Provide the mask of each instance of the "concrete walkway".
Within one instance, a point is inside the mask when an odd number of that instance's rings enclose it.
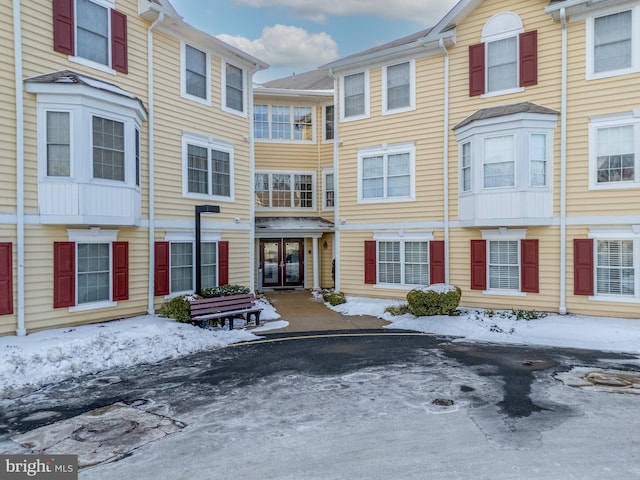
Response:
[[[344,330],[377,329],[389,324],[389,322],[370,316],[344,316],[326,307],[322,301],[315,298],[308,290],[295,290],[293,291],[277,291],[265,293],[265,295],[281,316],[281,320],[287,321],[290,325],[281,329],[269,331],[269,333],[285,333],[319,331]]]

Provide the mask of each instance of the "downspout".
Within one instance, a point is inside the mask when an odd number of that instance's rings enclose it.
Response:
[[[450,245],[450,234],[449,193],[449,97],[449,78],[450,60],[448,52],[444,44],[444,40],[440,38],[439,44],[444,56],[444,116],[443,123],[444,127],[443,131],[444,147],[443,157],[444,189],[444,221],[445,255],[445,283],[449,283],[450,275],[450,263],[449,259]]]
[[[567,35],[566,12],[564,6],[560,11],[560,16],[562,28],[562,44],[561,99],[561,160],[560,225],[560,298],[559,313],[563,315],[567,313],[566,299],[566,269],[567,263],[566,252],[567,230],[567,200],[566,196],[567,178],[567,167],[566,163],[567,159],[567,60],[568,56],[567,47]]]
[[[24,214],[25,210],[24,193],[24,104],[22,57],[21,23],[20,0],[13,0],[13,20],[15,71],[16,108],[16,212],[17,268],[17,326],[16,335],[21,336],[27,335],[25,324],[25,282],[24,271],[25,231]]]
[[[329,69],[329,76],[334,80],[334,128],[333,151],[334,160],[333,163],[334,187],[334,243],[333,247],[334,251],[334,287],[335,291],[340,291],[340,231],[339,208],[340,203],[339,198],[339,116],[338,83],[337,78],[334,74],[333,69]]]
[[[255,147],[254,132],[253,109],[253,81],[252,78],[248,85],[249,95],[248,108],[249,128],[249,153],[250,157],[249,176],[250,193],[249,202],[250,210],[249,221],[250,225],[249,242],[250,246],[249,250],[250,282],[249,288],[251,292],[255,292],[255,278],[258,273],[258,267],[256,263],[255,221]],[[251,77],[253,77],[254,71]]]
[[[149,270],[148,274],[149,282],[148,314],[154,314],[155,282],[155,210],[155,166],[154,157],[155,153],[154,144],[155,118],[154,95],[154,90],[153,31],[156,26],[164,20],[164,12],[160,12],[158,17],[151,25],[148,30],[148,109],[149,165]]]

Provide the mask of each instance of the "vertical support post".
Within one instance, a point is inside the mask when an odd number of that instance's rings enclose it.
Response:
[[[319,240],[317,237],[313,237],[312,240],[313,265],[313,290],[319,290],[320,286],[319,258],[319,251],[318,244]]]
[[[195,293],[199,295],[201,292],[202,287],[201,282],[201,213],[220,213],[220,207],[212,205],[195,206],[195,255],[194,259],[195,269]]]

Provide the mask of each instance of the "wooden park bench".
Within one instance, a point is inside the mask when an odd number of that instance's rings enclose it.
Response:
[[[233,329],[233,323],[235,318],[244,318],[248,323],[252,314],[255,318],[256,327],[259,323],[259,319],[262,308],[256,306],[256,299],[253,293],[247,294],[239,294],[227,296],[199,299],[190,301],[190,312],[193,324],[198,325],[203,328],[208,324],[210,320],[221,320],[223,327],[226,320],[229,319],[229,330]]]

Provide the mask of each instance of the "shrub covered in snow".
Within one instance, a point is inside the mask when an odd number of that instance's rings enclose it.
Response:
[[[202,289],[200,293],[203,298],[207,298],[227,296],[239,294],[245,294],[250,292],[249,288],[241,285],[225,285],[223,286],[215,287],[211,287]]]
[[[323,300],[333,306],[346,303],[346,298],[342,292],[328,291],[323,293]]]
[[[190,323],[191,321],[189,301],[200,298],[198,295],[184,295],[182,296],[175,297],[165,302],[161,307],[158,314],[163,317],[172,318],[183,323]]]
[[[394,316],[400,316],[409,313],[409,305],[407,304],[402,304],[398,305],[392,305],[385,308],[385,312],[390,314]]]
[[[436,284],[423,288],[413,289],[407,295],[407,299],[409,306],[409,312],[415,316],[448,315],[453,314],[459,305],[461,297],[461,291],[458,287],[448,284]]]

